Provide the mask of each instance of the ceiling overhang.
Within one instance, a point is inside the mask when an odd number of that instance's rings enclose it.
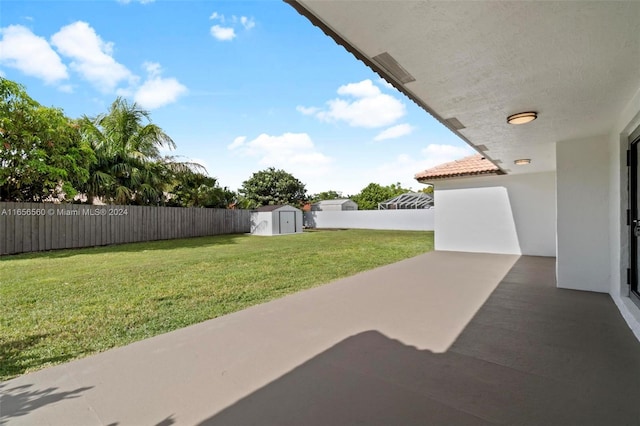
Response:
[[[310,21],[506,173],[529,173],[555,170],[555,143],[606,134],[611,131],[617,117],[640,87],[640,2],[488,2],[309,0],[285,0]],[[507,124],[507,116],[524,111],[538,112],[538,120],[519,126]],[[532,163],[523,167],[514,166],[514,160],[529,157]]]

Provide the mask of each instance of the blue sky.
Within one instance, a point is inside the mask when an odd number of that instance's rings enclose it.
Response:
[[[224,186],[237,190],[252,173],[270,167],[284,169],[305,183],[309,194],[332,189],[352,196],[372,181],[384,185],[398,182],[415,190],[423,187],[412,178],[416,172],[473,153],[464,143],[286,4],[276,0],[250,1],[193,1],[137,0],[62,1],[2,0],[0,7],[0,75],[24,85],[31,96],[43,105],[62,108],[69,117],[93,116],[106,111],[117,96],[122,96],[150,111],[152,121],[162,127],[179,147],[172,154],[199,162]]]

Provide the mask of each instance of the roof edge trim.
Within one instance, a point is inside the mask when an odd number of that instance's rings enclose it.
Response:
[[[469,178],[481,176],[496,176],[503,175],[507,174],[500,170],[495,171],[474,172],[468,173],[452,174],[437,176],[431,176],[426,178],[414,177],[420,183],[427,184],[433,182],[431,181],[447,180],[465,178]]]

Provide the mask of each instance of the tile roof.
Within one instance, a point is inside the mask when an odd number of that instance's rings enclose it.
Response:
[[[439,165],[418,173],[414,177],[420,182],[425,182],[430,180],[481,175],[493,175],[502,174],[500,169],[480,154],[477,154],[457,160]]]

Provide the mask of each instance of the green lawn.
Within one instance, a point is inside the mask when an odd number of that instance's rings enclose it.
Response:
[[[10,256],[0,258],[0,380],[5,380],[24,373],[125,344],[226,314],[291,293],[433,250],[433,232],[342,230],[338,231],[313,231],[295,235],[268,237],[230,235]]]

